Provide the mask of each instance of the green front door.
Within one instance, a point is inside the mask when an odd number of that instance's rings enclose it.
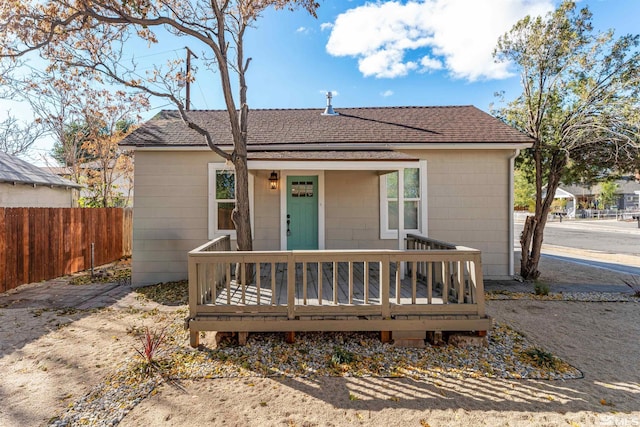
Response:
[[[287,250],[306,249],[312,250],[318,248],[318,176],[287,176],[287,215],[286,220],[287,246]]]

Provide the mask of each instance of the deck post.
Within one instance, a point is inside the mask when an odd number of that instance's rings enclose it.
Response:
[[[197,258],[189,255],[188,260],[188,274],[189,296],[189,319],[194,318],[197,314],[198,285],[198,269]],[[199,332],[197,331],[190,330],[190,345],[194,348],[199,347]]]
[[[239,332],[238,333],[238,344],[241,346],[245,346],[248,338],[248,334],[250,333],[241,331]]]
[[[390,318],[390,310],[389,299],[390,295],[389,288],[390,275],[389,267],[390,259],[389,255],[383,255],[380,264],[380,270],[379,285],[380,293],[381,315],[384,320]]]
[[[293,252],[289,252],[287,260],[288,267],[287,268],[287,309],[289,319],[295,319],[295,279],[296,271],[295,258]]]
[[[404,169],[398,169],[397,189],[398,217],[398,250],[402,251],[406,249],[405,242],[404,213]],[[405,271],[406,267],[404,262],[400,262],[398,266],[399,278],[402,281],[405,277]]]
[[[474,267],[474,279],[476,290],[476,301],[478,313],[478,316],[483,317],[485,316],[485,305],[484,290],[482,270],[481,255],[479,253],[474,255],[473,259]]]
[[[289,332],[285,332],[285,342],[288,344],[293,344],[295,341],[295,332],[291,331],[287,331]]]
[[[188,264],[188,272],[189,294],[189,315],[194,316],[197,311],[196,309],[199,292],[198,287],[198,264],[195,257],[189,257]]]
[[[196,348],[199,347],[199,332],[197,331],[190,331],[192,330],[189,331],[190,337],[190,345],[192,348]]]

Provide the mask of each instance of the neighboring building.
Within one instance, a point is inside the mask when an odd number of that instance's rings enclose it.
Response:
[[[120,170],[116,170],[111,172],[113,173],[113,178],[112,182],[113,188],[111,192],[114,199],[113,207],[131,207],[133,203],[133,174]],[[97,174],[102,172],[101,162],[93,161],[92,162],[80,163],[78,166],[81,176],[80,181],[85,182],[89,169]],[[46,166],[41,169],[67,179],[71,179],[73,175],[73,171],[71,167],[58,167]],[[79,197],[88,199],[95,195],[88,186],[83,185]],[[121,154],[124,155],[131,156],[131,154]],[[115,161],[110,163],[114,165]]]
[[[600,206],[599,197],[601,191],[600,183],[589,186],[585,185],[561,185],[556,193],[555,197],[565,197],[561,195],[565,193],[571,195],[576,202],[566,209],[570,211],[576,203],[579,209],[601,209],[636,210],[640,209],[640,182],[634,177],[627,177],[614,181],[616,185],[616,192],[617,199],[614,206]]]
[[[248,166],[250,171],[250,199],[255,250],[322,249],[397,249],[403,246],[406,233],[415,233],[482,250],[484,277],[505,277],[513,274],[513,162],[519,150],[531,146],[531,139],[474,106],[441,107],[343,108],[336,115],[322,114],[322,109],[251,110],[249,114]],[[162,111],[123,140],[121,145],[135,150],[135,175],[133,283],[137,285],[187,278],[187,251],[217,236],[234,233],[228,217],[235,201],[233,168],[208,148],[203,138],[184,124],[175,111]],[[227,111],[189,111],[190,118],[211,132],[214,141],[226,151],[233,150]]]
[[[0,151],[0,207],[77,207],[78,193],[82,186],[44,170],[16,157]]]

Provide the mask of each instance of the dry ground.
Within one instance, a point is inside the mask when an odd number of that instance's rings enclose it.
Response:
[[[356,425],[402,426],[507,425],[640,426],[640,370],[637,366],[640,347],[640,304],[510,300],[488,302],[488,312],[498,320],[505,321],[540,346],[564,359],[583,371],[584,379],[562,381],[506,380],[481,378],[460,380],[447,378],[425,381],[394,378],[348,378],[280,379],[258,378],[204,380],[183,383],[183,390],[165,384],[158,393],[143,400],[122,422],[123,426],[158,425],[174,426],[193,425],[267,426]],[[134,352],[135,332],[146,326],[168,322],[179,308],[143,301],[132,292],[108,308],[97,310],[47,310],[27,308],[0,308],[0,426],[43,425],[85,394]],[[542,266],[547,281],[590,284],[620,283],[618,278],[600,270],[572,266],[556,261],[544,260]]]

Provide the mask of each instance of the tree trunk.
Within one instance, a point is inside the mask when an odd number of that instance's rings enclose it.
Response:
[[[559,186],[563,171],[567,161],[566,155],[561,152],[555,152],[550,161],[547,183],[546,196],[542,199],[542,167],[541,156],[534,153],[534,160],[536,163],[536,210],[533,216],[527,217],[520,241],[521,245],[521,266],[520,275],[525,279],[537,279],[541,273],[537,270],[541,254],[541,248],[543,241],[544,230],[554,197],[555,193]]]
[[[524,227],[520,237],[521,251],[521,260],[520,273],[523,278],[526,277],[528,278],[531,273],[530,268],[531,270],[530,254],[529,249],[531,246],[531,242],[533,237],[536,220],[536,216],[527,216],[525,222]]]
[[[246,150],[244,155],[238,155],[234,157],[235,174],[236,184],[236,206],[232,213],[231,217],[235,227],[237,239],[236,245],[238,251],[253,251],[250,217],[248,169],[247,163]],[[236,267],[236,280],[240,283],[247,284],[252,283],[254,271],[253,264],[245,264],[242,272],[242,267],[239,263]],[[242,281],[242,273],[244,273],[244,281]]]
[[[232,213],[232,219],[234,223],[237,237],[237,250],[244,251],[250,251],[253,249],[252,242],[252,236],[250,222],[249,193],[248,173],[247,160],[246,154],[236,156],[234,160],[236,185],[236,206]]]
[[[543,240],[544,229],[549,209],[546,209],[541,213],[536,212],[534,216],[527,217],[521,239],[521,254],[522,254],[520,275],[525,279],[537,279],[540,274],[538,267],[541,254],[541,248]]]

